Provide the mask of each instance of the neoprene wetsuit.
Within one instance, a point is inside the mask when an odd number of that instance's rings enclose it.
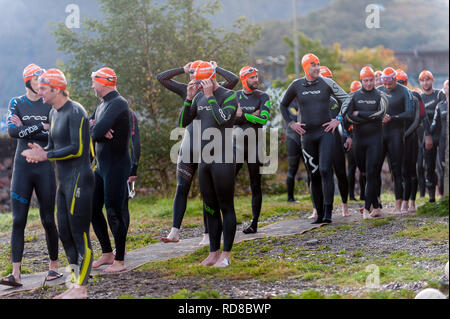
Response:
[[[234,146],[236,150],[236,177],[242,167],[245,160],[249,173],[252,198],[252,221],[250,227],[250,232],[257,232],[257,226],[262,204],[262,194],[260,169],[262,162],[259,157],[260,148],[264,142],[259,140],[260,130],[262,134],[262,126],[266,124],[270,117],[270,97],[262,91],[258,90],[254,90],[251,94],[246,94],[243,90],[237,91],[237,99],[243,113],[241,117],[236,117],[234,133],[235,135]],[[248,139],[248,134],[255,137],[254,141]],[[259,115],[251,114],[259,110]],[[262,139],[266,137],[261,134]],[[243,232],[249,232],[248,230]]]
[[[47,161],[36,164],[28,163],[21,153],[28,148],[28,143],[36,143],[43,147],[47,145],[49,132],[44,130],[43,123],[49,123],[49,114],[51,106],[43,103],[41,98],[37,101],[30,101],[25,95],[12,99],[9,105],[7,123],[9,136],[17,139],[17,146],[15,155],[11,185],[11,202],[13,221],[11,237],[11,254],[13,263],[21,262],[24,249],[24,233],[32,194],[34,189],[39,205],[40,218],[45,231],[47,244],[50,260],[54,261],[58,259],[58,232],[56,226],[54,214],[55,202],[56,184],[53,164]],[[15,115],[19,117],[23,125],[18,127],[12,123],[11,118]]]
[[[288,88],[281,102],[280,107],[281,112],[285,121],[290,125],[291,121],[289,117],[288,108],[294,98],[297,98],[299,105],[299,120],[306,125],[302,128],[307,132],[301,136],[303,156],[311,177],[311,191],[313,200],[318,214],[318,219],[313,223],[327,222],[331,222],[332,211],[334,195],[334,186],[332,162],[333,162],[333,133],[324,131],[323,125],[331,120],[330,111],[330,96],[336,97],[339,102],[343,103],[348,97],[347,93],[335,82],[328,78],[320,77],[311,82],[304,77],[292,82]]]
[[[444,188],[445,166],[445,158],[447,135],[447,130],[448,126],[447,119],[447,115],[448,107],[447,100],[442,100],[436,107],[435,112],[431,126],[431,133],[435,134],[439,133],[438,164],[438,168],[439,176],[438,185],[440,194],[444,194]]]
[[[188,196],[194,175],[198,167],[198,163],[196,160],[199,150],[194,147],[193,138],[193,125],[189,124],[186,128],[186,131],[181,146],[177,166],[177,187],[173,204],[173,227],[179,230],[186,210]],[[157,75],[158,81],[166,88],[180,96],[184,102],[187,95],[187,84],[176,81],[171,78],[185,73],[184,68],[176,68],[161,73]],[[227,81],[219,83],[225,88],[233,89],[239,81],[239,78],[231,72],[221,68],[217,67],[215,71]],[[205,233],[208,233],[206,218],[206,214],[204,214]],[[183,160],[183,154],[188,154],[189,161]]]
[[[112,253],[112,248],[107,229],[105,225],[102,209],[104,204],[107,214],[108,223],[114,237],[116,251],[115,260],[123,261],[124,259],[127,230],[128,210],[124,208],[128,194],[127,181],[130,175],[131,161],[129,152],[130,128],[130,113],[127,101],[115,90],[104,96],[91,118],[95,120],[95,124],[90,127],[91,138],[95,144],[96,155],[98,166],[95,171],[95,185],[92,220],[93,227],[102,248],[102,253]],[[114,132],[111,140],[104,137],[111,128]]]
[[[46,149],[49,161],[56,161],[58,184],[56,199],[59,235],[64,247],[71,268],[73,282],[84,286],[89,278],[93,257],[89,233],[89,229],[91,220],[92,198],[94,186],[94,177],[90,165],[90,144],[89,127],[87,113],[79,103],[69,100],[58,110],[52,109],[50,113],[50,135]]]
[[[185,127],[195,120],[200,120],[202,134],[201,147],[202,156],[199,166],[199,183],[203,201],[203,208],[207,216],[210,244],[210,252],[214,252],[220,249],[221,232],[224,240],[223,251],[231,252],[236,230],[236,217],[234,207],[235,166],[234,154],[231,143],[231,155],[229,147],[230,140],[237,107],[236,93],[232,91],[219,86],[213,93],[213,97],[207,97],[201,92],[196,95],[192,101],[186,100],[182,109],[179,120],[180,126]],[[206,138],[213,136],[214,146],[218,146],[221,141],[221,149],[210,148],[212,142]],[[214,157],[210,159],[204,159],[204,152]],[[213,132],[209,133],[210,129],[214,129],[218,136]],[[223,223],[220,214],[221,211],[223,216]]]

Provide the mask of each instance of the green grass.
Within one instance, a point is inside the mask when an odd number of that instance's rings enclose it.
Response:
[[[440,200],[434,203],[426,203],[422,206],[417,209],[417,215],[422,216],[435,216],[440,217],[449,216],[449,200],[448,195]]]
[[[410,227],[391,235],[395,238],[409,238],[425,240],[434,241],[441,241],[444,239],[448,240],[449,236],[449,231],[448,224],[429,221],[426,225],[420,226]]]

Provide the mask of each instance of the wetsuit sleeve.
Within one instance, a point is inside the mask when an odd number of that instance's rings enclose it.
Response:
[[[399,114],[395,115],[390,115],[391,119],[394,120],[412,120],[414,116],[413,99],[411,94],[409,90],[405,87],[403,87],[404,98],[405,106],[405,111]]]
[[[220,126],[228,124],[230,121],[234,121],[234,117],[237,109],[237,105],[236,92],[233,92],[224,100],[222,108],[218,103],[214,96],[208,98],[208,102],[210,106],[213,117],[218,125]]]
[[[124,112],[129,112],[128,106],[126,102],[120,99],[117,99],[110,104],[102,117],[100,121],[96,122],[95,124],[90,127],[90,132],[93,142],[99,142],[104,141],[104,137],[107,132],[112,128],[116,121],[119,116]]]
[[[179,118],[178,123],[179,123],[179,127],[187,127],[193,120],[196,116],[196,108],[197,110],[196,103],[196,97],[191,101],[186,99],[184,102]]]
[[[131,109],[130,112],[131,117],[130,115],[131,124],[130,122],[131,132],[131,143],[132,151],[131,153],[132,167],[131,171],[130,176],[137,176],[137,172],[140,156],[140,135],[138,122],[136,117],[133,111]]]
[[[351,97],[333,80],[329,78],[323,77],[322,78],[329,87],[330,87],[331,93],[336,99],[341,106],[341,113],[344,111],[350,101]]]
[[[220,85],[228,89],[233,90],[233,88],[237,85],[239,81],[239,77],[237,76],[233,73],[229,71],[219,67],[217,67],[216,70],[217,74],[221,75],[226,81],[227,82],[221,82]]]
[[[243,114],[246,120],[254,124],[258,124],[265,125],[269,119],[270,118],[270,114],[271,104],[269,96],[266,94],[262,94],[261,96],[259,108],[261,111],[259,115],[260,116],[258,116],[248,113]]]
[[[434,135],[439,135],[436,133],[439,133],[440,129],[440,118],[441,120],[440,109],[439,104],[438,104],[435,110],[432,122],[430,128],[430,133]]]
[[[350,123],[355,123],[353,124],[368,122],[368,120],[366,119],[361,118],[358,114],[358,116],[355,116],[353,113],[355,108],[354,104],[354,100],[353,98],[354,94],[352,93],[351,92],[350,97],[351,97],[346,106],[345,112],[344,115],[345,120]],[[342,113],[342,108],[341,111]]]
[[[57,149],[52,148],[47,154],[47,156],[50,161],[63,160],[68,160],[73,158],[77,158],[82,156],[84,147],[89,147],[89,145],[83,145],[83,126],[88,125],[87,120],[80,112],[73,111],[68,120],[69,124],[70,140],[70,144],[64,147]]]
[[[44,150],[48,152],[54,149],[54,144],[52,139],[51,134],[48,134],[48,141],[47,146],[44,147]],[[49,129],[51,132],[52,115],[52,111],[53,113],[52,109],[49,114],[50,129]]]
[[[23,125],[19,127],[15,126],[12,122],[11,119],[14,115],[18,115],[18,111],[16,107],[18,103],[17,99],[12,99],[9,104],[8,109],[7,127],[9,136],[13,138],[28,139],[32,139],[44,141],[47,140],[48,136],[47,134],[42,132],[43,131],[44,123],[41,123],[30,126]]]
[[[292,122],[296,122],[291,119],[290,114],[288,108],[296,96],[296,89],[295,87],[297,82],[295,81],[291,83],[283,97],[281,102],[280,105],[280,110],[284,120],[286,123],[288,127]],[[300,109],[300,104],[299,107]]]
[[[414,102],[414,120],[411,124],[406,130],[404,135],[405,139],[407,137],[416,130],[420,123],[420,110],[419,101],[415,99]]]
[[[173,80],[172,78],[178,75],[184,74],[184,68],[178,68],[174,69],[168,70],[158,74],[157,77],[158,81],[166,88],[180,96],[183,100],[186,99],[187,91],[187,85],[183,83]]]

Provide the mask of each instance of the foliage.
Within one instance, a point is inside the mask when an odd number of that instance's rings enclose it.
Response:
[[[175,166],[170,159],[170,150],[174,142],[170,142],[170,132],[176,125],[181,102],[179,97],[165,89],[158,83],[156,75],[167,69],[184,66],[187,62],[199,59],[216,61],[218,65],[233,71],[239,70],[242,65],[249,62],[248,48],[258,37],[260,31],[257,27],[246,25],[243,17],[235,21],[233,31],[213,27],[211,21],[206,18],[220,8],[219,2],[211,0],[200,5],[195,1],[169,0],[164,4],[158,5],[153,0],[136,0],[126,1],[100,0],[100,8],[104,15],[104,20],[86,19],[82,31],[78,33],[67,28],[62,24],[57,25],[54,32],[60,50],[72,56],[62,67],[69,79],[70,95],[92,112],[98,102],[90,91],[90,74],[94,70],[104,66],[112,67],[118,75],[118,90],[128,101],[131,108],[135,110],[140,121],[141,135],[142,159],[139,173],[141,186],[152,186],[156,192],[169,192],[169,182],[174,181]],[[186,82],[187,77],[178,80]]]

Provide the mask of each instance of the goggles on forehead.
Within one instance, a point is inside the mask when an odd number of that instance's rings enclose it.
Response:
[[[258,73],[258,69],[254,68],[251,68],[245,71],[241,74],[241,77],[245,77],[247,75],[251,74],[255,72]]]
[[[92,72],[91,77],[92,78],[99,78],[104,79],[110,82],[115,83],[115,77],[112,76],[108,77],[98,75],[97,72]]]
[[[391,82],[395,80],[395,77],[393,76],[389,76],[383,75],[385,76],[381,76],[382,83],[383,82]]]
[[[42,83],[46,84],[51,85],[50,81],[46,78],[44,77],[40,77],[39,80],[40,83]]]
[[[46,70],[44,69],[40,69],[35,71],[30,75],[33,76],[39,76],[43,74],[43,72],[44,74]]]

